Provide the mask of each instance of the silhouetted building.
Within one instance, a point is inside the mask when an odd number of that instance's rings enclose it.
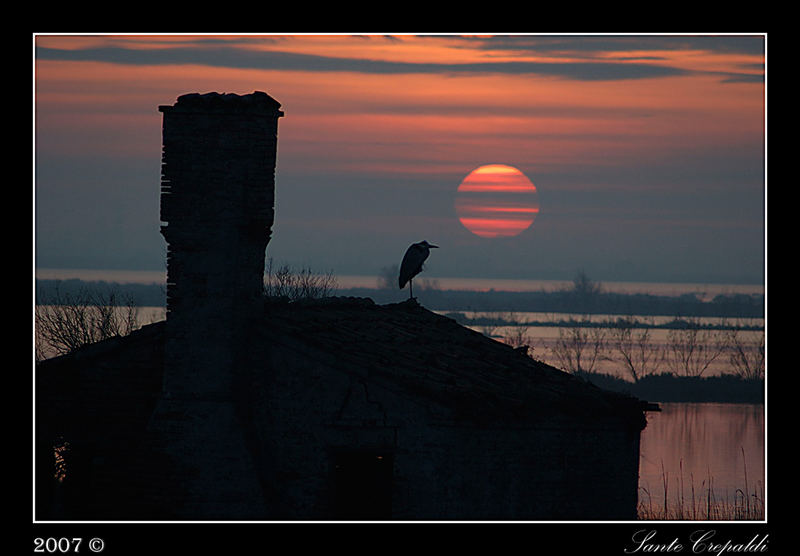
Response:
[[[148,325],[126,337],[103,341],[37,365],[37,519],[323,520],[334,519],[446,520],[636,519],[640,431],[646,426],[643,401],[600,389],[408,301],[384,306],[357,297],[291,301],[262,296],[264,258],[273,220],[274,174],[279,104],[262,92],[247,95],[183,95],[174,106],[164,107],[164,161],[161,210],[162,232],[168,243],[168,315],[166,321]],[[53,446],[64,462],[56,473]]]

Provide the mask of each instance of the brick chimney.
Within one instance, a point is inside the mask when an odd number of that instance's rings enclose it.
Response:
[[[232,365],[242,338],[241,330],[257,298],[262,295],[265,252],[274,219],[274,180],[277,144],[277,121],[283,114],[279,103],[262,91],[244,95],[212,93],[180,95],[174,105],[158,107],[163,114],[163,143],[160,218],[162,222],[161,231],[167,243],[167,333],[164,388],[165,394],[180,397],[225,397],[230,393]]]
[[[163,114],[163,150],[161,196],[161,231],[167,243],[167,311],[162,392],[148,424],[148,440],[142,448],[144,482],[140,496],[149,512],[165,519],[262,519],[267,509],[262,491],[258,455],[253,449],[253,430],[249,394],[251,387],[248,362],[248,331],[260,314],[266,246],[270,238],[274,211],[274,181],[279,103],[261,91],[245,95],[209,93],[181,95],[174,105],[158,107]]]

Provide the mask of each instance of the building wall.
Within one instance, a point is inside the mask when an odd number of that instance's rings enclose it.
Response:
[[[343,449],[358,450],[370,456],[392,456],[391,519],[426,520],[457,519],[468,520],[635,519],[638,482],[638,431],[628,431],[623,425],[572,423],[559,419],[529,424],[470,425],[454,421],[447,409],[420,401],[370,379],[368,369],[344,369],[328,355],[289,343],[275,344],[265,353],[257,391],[263,393],[255,404],[254,420],[264,450],[258,463],[263,482],[269,485],[268,503],[276,519],[335,519],[335,455]]]
[[[398,478],[405,486],[397,495],[396,516],[427,519],[476,519],[529,520],[634,519],[638,478],[638,450],[634,438],[624,432],[610,428],[589,429],[579,425],[554,422],[535,427],[444,427],[425,430],[425,438],[402,443],[402,456],[396,457]]]
[[[131,507],[142,492],[132,486],[142,472],[142,467],[135,462],[143,442],[146,425],[160,393],[163,359],[163,323],[147,325],[124,338],[112,338],[83,348],[76,353],[48,360],[37,366],[36,377],[36,519],[113,519],[132,518]],[[68,445],[58,477],[54,475],[54,445]]]

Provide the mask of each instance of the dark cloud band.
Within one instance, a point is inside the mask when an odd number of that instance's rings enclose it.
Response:
[[[324,72],[351,72],[373,74],[484,74],[535,75],[587,81],[638,79],[688,75],[689,71],[669,66],[615,61],[547,62],[515,61],[463,63],[416,63],[333,57],[277,51],[262,51],[225,47],[184,47],[149,49],[132,49],[117,47],[90,48],[73,50],[37,47],[36,56],[39,60],[91,61],[135,65],[202,65],[246,69]]]

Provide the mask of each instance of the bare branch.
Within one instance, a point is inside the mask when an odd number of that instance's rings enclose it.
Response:
[[[632,317],[616,319],[614,325],[609,328],[610,344],[621,357],[625,369],[635,382],[653,371],[653,365],[660,359],[661,350],[651,342],[651,330],[652,320],[642,328],[636,328]]]
[[[592,372],[605,349],[605,338],[606,332],[602,327],[591,326],[589,316],[584,316],[582,321],[567,327],[559,327],[559,337],[555,345],[551,350],[563,368],[571,372]]]
[[[85,345],[116,336],[125,336],[139,327],[138,316],[138,309],[132,298],[128,296],[121,300],[118,292],[112,290],[107,293],[97,290],[83,289],[73,295],[62,293],[57,284],[52,291],[42,296],[35,308],[36,358],[43,359],[52,355],[64,355]]]
[[[730,352],[729,361],[734,374],[745,379],[763,379],[765,372],[765,335],[763,331],[755,333],[755,338],[748,341],[739,327],[726,330],[726,338]]]
[[[667,336],[667,361],[675,375],[698,377],[702,376],[709,367],[724,351],[727,345],[726,337],[722,332],[703,327],[698,318],[685,319],[685,328],[670,330]]]
[[[289,266],[285,264],[278,268],[274,268],[273,261],[270,257],[265,267],[263,292],[268,297],[285,297],[291,300],[302,299],[314,299],[330,296],[338,288],[336,277],[332,271],[321,275],[308,268],[303,268],[296,272]]]

